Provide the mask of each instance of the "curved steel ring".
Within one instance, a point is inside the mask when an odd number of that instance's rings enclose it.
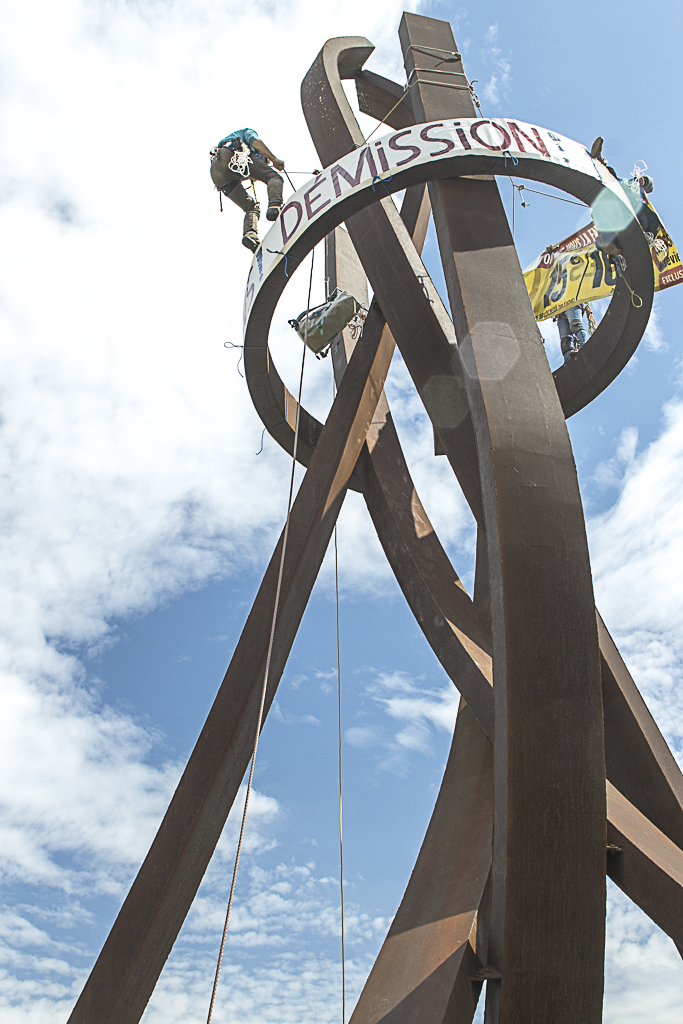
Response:
[[[292,454],[297,403],[280,378],[267,345],[270,324],[278,300],[288,280],[285,256],[300,262],[324,236],[355,213],[408,186],[454,176],[456,161],[459,175],[506,174],[509,149],[503,154],[452,150],[439,160],[420,152],[421,161],[402,168],[391,167],[391,178],[382,178],[369,173],[345,193],[339,181],[355,178],[353,163],[369,150],[368,146],[349,154],[291,196],[275,226],[269,231],[253,261],[245,298],[244,366],[250,393],[264,425],[285,450]],[[630,222],[618,235],[626,261],[626,273],[620,277],[609,307],[595,333],[574,359],[557,369],[553,376],[566,417],[580,410],[612,382],[631,357],[643,335],[650,313],[654,290],[654,276],[648,244],[629,208]],[[581,200],[601,201],[620,211],[628,209],[619,185],[578,144],[562,138],[563,152],[571,151],[574,166],[514,149],[515,175],[555,186]],[[452,128],[437,122],[389,134],[373,143],[383,154],[451,141]],[[307,466],[323,425],[302,407],[300,414],[298,460]],[[506,120],[461,119],[457,131],[472,130],[480,137],[486,123],[505,131]],[[339,194],[323,202],[332,183]],[[633,303],[632,291],[643,301],[638,308]],[[515,125],[526,131],[534,128],[516,120]],[[290,232],[291,218],[299,216],[296,228]],[[447,138],[439,139],[426,133],[435,131]]]

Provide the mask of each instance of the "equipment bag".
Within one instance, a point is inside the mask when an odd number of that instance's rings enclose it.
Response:
[[[336,336],[360,314],[368,313],[364,308],[350,293],[337,289],[326,302],[315,308],[301,313],[298,318],[287,321],[299,336],[316,355],[326,356],[329,346]]]

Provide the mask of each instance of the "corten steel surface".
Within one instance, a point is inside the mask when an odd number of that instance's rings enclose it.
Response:
[[[495,730],[494,763],[495,790],[491,912],[487,959],[501,974],[488,1009],[489,1018],[592,1024],[601,1020],[604,970],[606,806],[604,744],[598,638],[585,526],[575,467],[564,416],[541,340],[495,181],[471,178],[432,183],[430,194],[453,319],[463,364],[478,456],[491,588]],[[449,26],[404,15],[399,32],[408,74],[417,66],[438,68],[441,54],[428,52],[431,46],[457,50]],[[447,88],[434,76],[423,76],[412,91],[412,104],[420,123],[465,115],[463,100],[475,114],[468,91]],[[548,970],[548,950],[553,950],[552,970]]]
[[[601,1015],[605,872],[683,948],[683,777],[594,607],[576,472],[563,420],[598,395],[627,363],[645,328],[652,301],[652,262],[640,228],[634,222],[619,236],[627,259],[626,279],[644,301],[638,310],[621,279],[604,319],[575,359],[550,375],[492,174],[502,173],[499,159],[467,155],[398,171],[343,195],[284,246],[298,260],[327,235],[327,272],[333,284],[358,292],[367,273],[375,297],[360,341],[345,332],[332,349],[338,393],[324,426],[301,408],[299,460],[308,467],[293,508],[266,710],[273,696],[348,486],[361,490],[392,569],[430,645],[463,697],[441,791],[407,891],[353,1015],[354,1024],[468,1024],[484,980],[487,985],[486,1023],[570,1024],[599,1021]],[[213,852],[250,756],[280,554],[278,545],[204,728],[155,840],[70,1019],[75,1023],[138,1022]],[[303,81],[304,111],[323,165],[329,166],[365,143],[344,93],[341,78],[355,78],[361,108],[399,130],[416,125],[423,131],[475,113],[449,24],[406,14],[399,29],[411,91],[362,69],[374,47],[363,37],[328,40]],[[469,598],[436,535],[412,483],[382,388],[397,344],[479,526],[474,599]],[[291,454],[297,410],[266,348],[270,321],[287,279],[285,260],[263,269],[257,253],[248,287],[244,361],[250,393],[269,433]],[[514,174],[552,183],[581,198],[601,187],[595,176],[534,159],[520,158]],[[430,210],[429,188],[451,307],[449,317],[420,259]],[[400,217],[387,194],[407,188]]]

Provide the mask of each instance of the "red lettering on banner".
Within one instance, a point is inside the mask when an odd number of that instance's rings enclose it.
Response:
[[[668,271],[660,276],[660,289],[674,285],[683,280],[683,267],[677,267]]]
[[[303,213],[301,204],[295,200],[291,200],[283,209],[279,218],[282,236],[283,247],[296,231],[301,223]],[[291,209],[296,209],[297,215],[297,219],[295,224],[291,231],[287,232],[285,221],[287,212]]]
[[[429,153],[430,158],[431,157],[439,156],[451,151],[455,148],[455,144],[451,139],[437,138],[432,138],[426,133],[433,128],[445,127],[443,123],[435,123],[422,129],[420,133],[420,138],[427,142],[444,143],[445,145],[443,149]]]
[[[332,201],[328,199],[314,210],[311,205],[322,197],[319,192],[311,198],[311,193],[323,183],[326,179],[326,175],[323,174],[317,177],[312,187],[307,190],[304,194],[304,199],[308,218],[311,219],[327,205]]]
[[[377,149],[381,167],[384,172],[389,172],[389,166],[384,149],[383,149],[381,140],[375,143]]]
[[[377,170],[373,155],[370,148],[366,147],[360,151],[355,177],[352,177],[348,171],[340,164],[335,164],[331,169],[331,174],[335,192],[337,199],[341,194],[341,186],[338,179],[340,175],[346,180],[351,187],[355,187],[360,183],[363,165],[367,160],[368,168],[373,177],[377,175]]]
[[[471,150],[472,147],[464,132],[463,128],[459,126],[461,122],[457,121],[453,123],[456,128],[456,131],[460,141],[464,149]]]
[[[524,136],[528,144],[532,146],[538,151],[548,157],[550,156],[549,152],[541,138],[540,134],[537,128],[530,126],[532,131],[536,137],[537,143],[525,133],[516,123],[508,121],[507,123],[516,141],[518,149],[522,152],[527,152],[519,135]]]
[[[403,151],[412,150],[411,155],[397,162],[396,166],[399,167],[411,161],[422,154],[420,148],[412,144],[402,145],[398,145],[398,139],[410,134],[413,129],[408,129],[394,135],[390,138],[388,143],[389,147],[397,151]]]
[[[509,149],[511,142],[511,138],[504,128],[490,120],[480,120],[472,125],[470,129],[471,136],[481,145],[490,150],[499,151]],[[479,127],[485,124],[489,124],[500,132],[503,138],[503,143],[497,146],[487,143],[479,136],[478,131]]]

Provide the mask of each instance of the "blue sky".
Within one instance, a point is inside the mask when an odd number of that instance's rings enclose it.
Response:
[[[264,2],[39,2],[2,9],[0,327],[4,366],[0,387],[3,548],[0,750],[0,1007],[8,1024],[63,1023],[149,844],[215,694],[284,519],[289,460],[270,438],[258,457],[261,428],[227,341],[239,343],[241,301],[250,255],[239,245],[240,215],[228,202],[222,216],[208,176],[208,151],[227,131],[252,125],[292,169],[309,170],[318,164],[300,112],[299,83],[326,37],[363,33],[377,45],[367,67],[403,82],[397,33],[402,4],[294,0],[285,6]],[[333,573],[326,559],[261,742],[243,860],[215,1021],[264,1022],[340,1021],[340,997]],[[448,750],[457,697],[398,594],[358,494],[349,494],[338,526],[340,547],[348,1005],[353,1004],[395,911],[430,815]],[[598,606],[679,760],[683,752],[682,540],[683,426],[680,336],[683,287],[656,296],[653,320],[636,356],[610,389],[569,423],[587,515]],[[569,3],[413,3],[411,10],[449,20],[486,114],[517,116],[588,144],[603,134],[606,154],[622,176],[642,159],[655,180],[653,199],[674,240],[683,245],[677,70],[682,21],[679,5]],[[679,1024],[683,966],[671,943],[617,892],[610,889],[605,1021]],[[146,1015],[148,1024],[205,1020],[238,825],[232,819]],[[433,458],[430,427],[398,356],[386,389],[419,492],[441,538],[466,581],[473,557],[473,524],[444,459]],[[584,222],[582,210],[533,195],[515,216],[521,265]],[[303,273],[293,277],[276,314],[272,348],[283,376],[293,387],[300,351],[285,321],[305,306]],[[305,383],[305,404],[323,416],[331,398],[330,367],[311,360]],[[435,239],[429,235],[424,261],[440,283]],[[544,327],[550,364],[560,361],[555,327]],[[313,297],[323,297],[321,257]],[[509,209],[511,184],[500,186]]]

